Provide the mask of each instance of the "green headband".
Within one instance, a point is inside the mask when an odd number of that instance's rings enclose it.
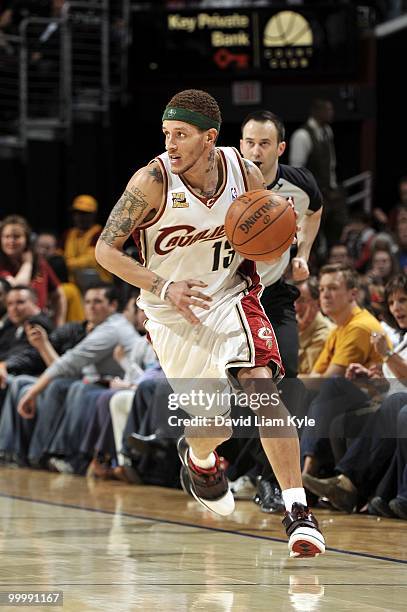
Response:
[[[210,118],[198,112],[186,109],[175,107],[166,107],[162,117],[162,121],[169,120],[176,120],[185,122],[196,126],[204,130],[207,130],[211,128],[220,129],[220,122]]]

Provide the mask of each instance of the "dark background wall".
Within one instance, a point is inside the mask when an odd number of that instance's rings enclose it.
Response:
[[[406,150],[407,128],[407,90],[403,85],[405,70],[405,59],[407,55],[407,33],[405,29],[377,40],[377,143],[376,152],[376,202],[384,208],[397,201],[397,184],[400,177],[407,174],[407,155]]]
[[[31,141],[25,155],[11,159],[0,159],[1,202],[0,215],[16,211],[26,216],[36,230],[52,228],[62,232],[69,222],[68,207],[77,193],[93,193],[100,203],[100,218],[103,222],[134,171],[162,151],[161,116],[166,103],[175,92],[187,87],[207,88],[218,100],[222,106],[223,122],[219,144],[239,146],[240,124],[245,115],[258,107],[233,105],[231,88],[234,79],[229,75],[214,79],[195,78],[159,79],[154,76],[138,78],[137,56],[132,55],[130,63],[131,88],[128,106],[113,105],[109,127],[103,127],[101,122],[74,124],[70,143]],[[333,101],[337,117],[333,126],[336,140],[339,178],[344,179],[368,168],[374,172],[374,204],[387,209],[397,201],[397,182],[400,176],[407,173],[404,148],[405,136],[405,114],[407,93],[402,86],[403,75],[394,76],[394,68],[402,64],[407,44],[404,31],[378,41],[366,36],[358,44],[358,71],[346,79],[324,77],[307,80],[261,78],[262,98],[261,107],[270,109],[284,117],[288,137],[306,118],[311,99],[315,97],[327,97]]]

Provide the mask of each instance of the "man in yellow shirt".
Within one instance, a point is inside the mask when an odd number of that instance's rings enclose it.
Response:
[[[374,363],[379,363],[381,359],[370,339],[372,332],[383,333],[383,329],[379,321],[367,310],[359,308],[356,301],[358,280],[356,274],[351,268],[337,264],[331,264],[323,267],[320,272],[319,288],[321,311],[337,325],[329,336],[321,353],[314,366],[311,376],[343,376],[349,364],[355,362],[359,363],[368,367]]]
[[[304,429],[301,441],[301,453],[304,460],[303,473],[316,474],[322,464],[330,463],[330,447],[328,439],[330,424],[335,417],[349,410],[353,410],[367,403],[367,396],[358,388],[344,378],[347,367],[352,363],[359,363],[367,367],[376,363],[381,363],[382,358],[371,341],[371,332],[384,333],[380,323],[372,314],[358,306],[356,301],[358,278],[356,273],[349,267],[338,264],[331,264],[323,267],[320,272],[319,281],[320,304],[322,312],[330,318],[336,325],[327,338],[324,347],[311,372],[309,382],[315,384],[315,379],[320,378],[328,379],[321,382],[318,395],[312,401],[308,411],[308,418],[315,420],[315,425]],[[308,387],[308,380],[303,378]]]

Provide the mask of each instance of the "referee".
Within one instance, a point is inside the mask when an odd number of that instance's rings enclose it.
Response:
[[[241,127],[240,149],[243,156],[257,165],[261,171],[268,189],[283,196],[292,196],[295,208],[298,214],[297,223],[300,229],[297,238],[297,252],[290,262],[290,250],[287,250],[275,264],[257,262],[257,269],[261,276],[262,283],[265,287],[261,301],[276,335],[286,376],[281,385],[282,395],[288,409],[295,414],[295,407],[299,400],[297,385],[291,379],[297,378],[299,345],[298,332],[294,304],[299,294],[298,288],[283,279],[287,269],[291,265],[291,279],[296,282],[305,280],[309,275],[308,261],[311,249],[319,229],[322,212],[322,196],[314,177],[308,169],[279,164],[279,159],[286,149],[284,125],[280,118],[269,111],[261,110],[249,114],[244,120]],[[270,499],[273,492],[279,495],[272,480],[272,473],[263,473],[263,478],[258,481],[256,500],[264,511],[274,511],[278,509],[278,500]],[[250,451],[261,463],[262,451],[257,439],[251,446]]]

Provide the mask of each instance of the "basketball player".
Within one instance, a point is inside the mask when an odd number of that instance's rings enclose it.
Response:
[[[286,148],[284,124],[280,118],[270,111],[260,110],[247,115],[241,126],[240,150],[243,156],[257,165],[261,171],[268,189],[280,195],[293,197],[294,205],[298,215],[297,220],[300,230],[298,234],[297,253],[290,261],[290,250],[288,250],[273,264],[258,263],[257,268],[264,286],[261,302],[271,323],[278,342],[285,375],[280,387],[285,404],[292,413],[298,405],[298,399],[301,394],[300,383],[296,380],[298,369],[299,340],[294,303],[299,295],[298,288],[284,281],[285,270],[290,266],[292,279],[297,282],[305,280],[309,275],[308,261],[311,249],[319,229],[322,213],[322,195],[311,172],[305,168],[299,168],[278,163]],[[259,467],[254,471],[262,471],[262,479],[257,481],[257,494],[255,499],[265,513],[277,511],[283,506],[278,490],[267,482],[274,481],[267,461],[264,470]],[[258,441],[254,439],[250,442],[251,454],[257,458],[261,457],[257,448]]]
[[[222,119],[218,104],[208,93],[197,90],[186,90],[174,95],[165,109],[162,120],[166,151],[134,174],[111,214],[97,244],[96,255],[98,262],[111,272],[141,289],[141,305],[147,317],[146,327],[164,372],[173,387],[183,380],[221,380],[232,374],[244,389],[255,388],[258,381],[268,382],[275,392],[273,381],[282,372],[280,355],[271,326],[260,304],[261,287],[254,263],[246,260],[232,250],[224,235],[225,215],[234,198],[245,191],[265,187],[261,173],[250,161],[244,163],[236,149],[215,147]],[[277,401],[261,407],[256,414],[260,417],[280,417],[287,425],[279,437],[270,438],[270,427],[260,426],[260,434],[263,446],[281,486],[286,509],[283,523],[289,537],[290,556],[314,556],[324,552],[325,545],[316,520],[308,509],[301,478],[298,441],[295,429],[286,420],[288,412],[275,393]],[[216,447],[231,436],[231,428],[226,424],[213,427],[214,418],[207,425],[187,428],[178,445],[186,488],[203,506],[221,515],[229,515],[234,509],[234,499],[216,453]],[[123,245],[131,233],[140,246],[142,266],[123,252]],[[185,411],[193,415],[205,413],[201,405],[196,410],[191,403]],[[210,416],[225,416],[225,406],[210,411]]]

